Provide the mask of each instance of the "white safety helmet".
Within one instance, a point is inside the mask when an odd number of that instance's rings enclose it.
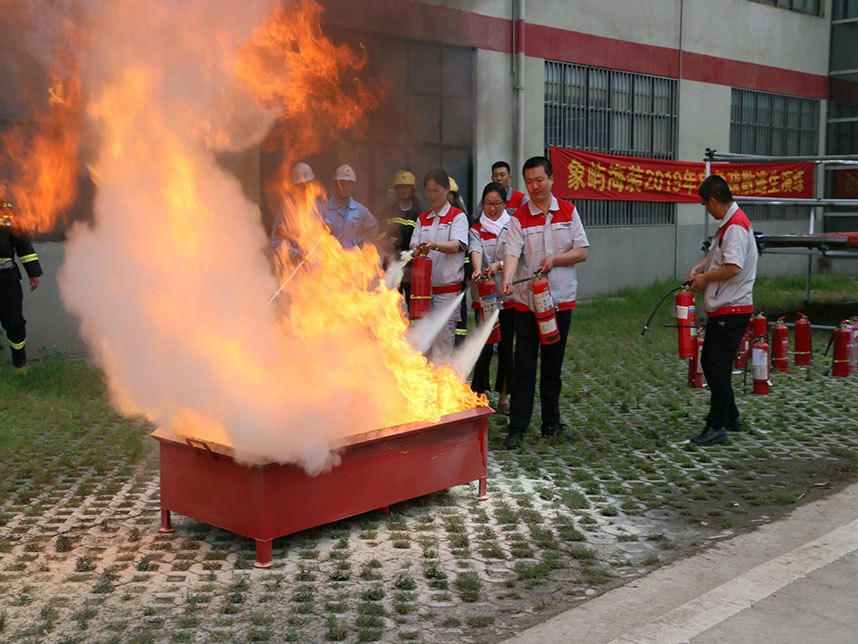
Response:
[[[315,178],[312,168],[307,163],[299,162],[293,166],[291,173],[291,180],[293,184],[300,184],[309,182],[314,180]]]
[[[339,167],[336,170],[334,178],[337,181],[356,181],[356,176],[354,171],[352,167],[348,164],[344,164]]]

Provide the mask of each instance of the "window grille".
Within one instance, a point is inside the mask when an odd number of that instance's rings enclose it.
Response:
[[[804,13],[816,16],[820,16],[820,0],[754,0],[754,1],[801,13]]]
[[[675,158],[675,139],[677,83],[674,79],[554,61],[545,61],[545,117],[544,136],[546,151],[551,145],[595,152],[671,160]],[[623,226],[672,224],[675,219],[676,204],[605,200],[575,200],[585,226]]]
[[[733,88],[731,100],[730,152],[741,154],[783,156],[805,156],[818,154],[819,140],[819,119],[820,101],[812,99],[758,91]],[[791,207],[745,204],[742,208],[752,220],[780,220],[807,218],[807,207]]]

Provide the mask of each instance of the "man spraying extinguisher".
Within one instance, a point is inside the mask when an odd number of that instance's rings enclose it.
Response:
[[[727,441],[727,431],[740,431],[742,427],[739,411],[735,403],[731,380],[732,365],[753,311],[753,286],[755,281],[758,255],[752,228],[747,217],[734,201],[727,183],[720,175],[710,175],[701,184],[698,193],[708,213],[719,222],[719,227],[711,239],[709,255],[690,270],[685,279],[692,291],[703,292],[703,306],[707,319],[701,358],[704,375],[711,391],[710,408],[703,431],[690,440],[701,447]]]
[[[578,212],[572,203],[552,196],[552,165],[545,157],[532,157],[523,165],[523,174],[530,201],[522,205],[511,217],[505,251],[502,293],[513,296],[515,312],[515,345],[512,376],[509,383],[510,403],[510,423],[504,446],[511,450],[518,447],[531,420],[535,391],[537,363],[541,356],[540,395],[542,413],[542,436],[561,434],[571,439],[561,422],[559,399],[562,386],[561,371],[572,310],[575,306],[577,283],[576,264],[586,261],[589,243]]]

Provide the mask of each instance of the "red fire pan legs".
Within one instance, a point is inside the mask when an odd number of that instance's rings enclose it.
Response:
[[[369,511],[387,509],[390,505],[475,480],[479,480],[479,499],[486,499],[487,443],[487,421],[493,410],[483,407],[444,416],[436,423],[416,423],[367,432],[349,437],[335,448],[341,458],[341,464],[313,478],[298,466],[280,464],[263,457],[246,464],[236,462],[232,448],[192,438],[184,438],[161,428],[151,434],[160,444],[160,487],[162,532],[172,532],[169,512],[175,512],[256,540],[256,568],[270,568],[273,539]]]

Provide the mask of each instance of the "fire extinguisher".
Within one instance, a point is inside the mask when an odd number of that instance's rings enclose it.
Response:
[[[704,341],[702,337],[702,329],[697,329],[696,341],[697,349],[695,353],[689,360],[688,385],[692,388],[703,388],[704,375],[702,369],[702,349]]]
[[[694,356],[697,350],[696,335],[696,310],[694,293],[684,288],[674,296],[674,310],[677,326],[679,358],[690,358]]]
[[[752,331],[752,335],[751,340],[753,341],[762,338],[767,338],[768,333],[767,328],[767,320],[763,313],[758,313],[751,319]]]
[[[485,276],[478,281],[478,293],[480,301],[482,320],[483,325],[493,316],[498,307],[495,279]],[[500,341],[501,334],[498,320],[496,318],[492,331],[487,340],[486,344],[495,344]]]
[[[754,343],[751,350],[752,356],[751,360],[753,369],[753,394],[767,394],[770,392],[769,373],[769,346],[764,335]]]
[[[834,350],[832,370],[832,376],[847,377],[849,374],[849,355],[852,333],[845,319],[841,324],[839,328],[835,329],[833,338]]]
[[[779,317],[773,329],[772,350],[772,367],[781,372],[788,372],[788,367],[789,342],[788,335],[788,327],[783,323],[784,317]]]
[[[802,313],[798,313],[799,317],[795,323],[794,365],[799,366],[810,366],[812,355],[811,338],[811,325],[807,317]]]
[[[746,367],[748,355],[750,348],[750,344],[751,324],[750,321],[747,327],[740,343],[740,347],[735,359],[734,364],[734,369],[743,369]]]
[[[428,256],[428,252],[413,256],[412,263],[411,288],[410,305],[410,319],[419,319],[428,315],[431,309],[431,289],[432,261]]]
[[[530,287],[534,295],[534,304],[536,320],[541,343],[545,345],[556,343],[560,339],[560,335],[553,303],[547,278],[538,273],[530,283]]]

